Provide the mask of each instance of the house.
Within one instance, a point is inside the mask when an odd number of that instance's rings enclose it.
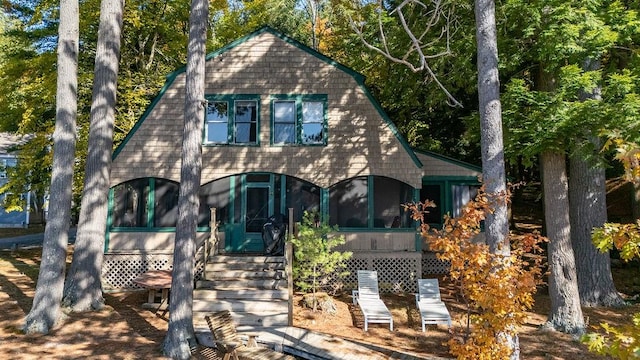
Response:
[[[17,166],[18,158],[16,152],[16,147],[25,144],[32,136],[24,136],[1,132],[0,135],[0,187],[5,185],[9,181],[8,168]],[[28,227],[32,216],[39,220],[41,217],[39,213],[32,213],[32,194],[28,191],[20,195],[24,200],[26,205],[20,210],[10,210],[4,207],[5,194],[0,194],[0,228],[5,228]]]
[[[354,253],[348,267],[353,275],[357,269],[375,269],[389,290],[415,291],[415,279],[423,273],[423,242],[416,232],[416,226],[401,204],[428,198],[440,204],[428,221],[438,223],[445,212],[455,212],[477,186],[480,169],[440,155],[412,150],[365,86],[363,76],[290,38],[266,27],[206,56],[206,115],[202,137],[202,172],[197,243],[215,237],[215,251],[226,254],[249,254],[263,252],[262,227],[270,215],[287,213],[292,208],[294,220],[299,222],[305,210],[318,211],[347,238],[343,249]],[[171,267],[177,210],[184,108],[185,68],[169,74],[163,88],[114,153],[111,174],[110,206],[103,273],[107,287],[127,287],[136,275],[149,269],[161,269]],[[426,267],[438,266],[433,256]]]

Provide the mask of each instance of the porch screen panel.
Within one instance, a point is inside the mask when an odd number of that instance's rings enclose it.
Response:
[[[230,200],[229,196],[230,182],[230,178],[229,177],[211,182],[201,186],[199,192],[200,204],[198,216],[198,227],[207,227],[210,225],[211,217],[211,208],[216,208],[216,218],[219,224],[222,225],[229,223],[229,216]]]
[[[270,215],[269,212],[269,187],[248,187],[246,190],[247,201],[246,202],[247,213],[246,224],[246,232],[258,233],[262,232],[262,227],[267,221]]]
[[[212,101],[207,107],[205,130],[205,141],[209,143],[228,143],[228,109],[228,103],[225,101]]]
[[[432,185],[424,185],[420,191],[420,201],[423,202],[427,200],[433,201],[437,207],[431,207],[426,209],[427,213],[424,214],[424,221],[428,224],[434,224],[441,225],[443,220],[443,212],[442,214],[443,205],[441,195],[441,185],[434,184]]]
[[[296,120],[296,106],[295,101],[273,101],[273,117],[274,121],[273,128],[273,140],[275,144],[292,144],[296,142],[296,130],[295,126]]]
[[[237,101],[235,104],[235,143],[242,144],[253,144],[257,143],[257,101]]]
[[[412,187],[400,181],[389,178],[375,176],[373,182],[373,201],[374,205],[373,224],[374,228],[407,228],[411,227],[412,223],[409,212],[404,210],[402,205],[412,202]]]
[[[454,185],[450,188],[452,189],[453,205],[453,216],[456,217],[460,216],[462,208],[472,199],[474,198],[477,192],[478,186],[460,185]]]
[[[147,208],[146,204],[149,193],[149,179],[145,178],[130,181],[117,185],[113,189],[113,204],[112,223],[114,227],[147,227]]]
[[[175,227],[177,222],[178,206],[179,187],[178,183],[172,181],[161,179],[155,179],[154,208],[154,227]]]
[[[287,177],[286,184],[286,208],[294,208],[294,221],[298,222],[302,221],[304,211],[320,213],[320,188],[309,182],[292,177]]]
[[[339,227],[356,228],[366,228],[368,216],[368,182],[366,177],[359,177],[344,181],[333,186],[329,191],[329,204],[330,216],[329,221],[331,225],[338,225]]]

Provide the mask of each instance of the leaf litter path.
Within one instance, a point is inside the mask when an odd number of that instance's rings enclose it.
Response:
[[[40,248],[12,251],[0,251],[0,359],[168,359],[161,355],[161,345],[167,330],[167,320],[140,306],[145,300],[146,294],[142,292],[105,294],[106,306],[100,311],[68,315],[61,326],[53,329],[49,335],[24,335],[20,329],[26,315],[31,307],[38,270]],[[433,356],[450,357],[444,344],[449,337],[446,328],[431,326],[422,334],[417,311],[412,294],[383,296],[394,317],[394,331],[390,332],[386,326],[372,326],[367,333],[363,333],[361,315],[353,308],[349,297],[341,296],[336,299],[338,313],[334,315],[314,313],[295,304],[294,308],[294,326],[307,329],[363,344],[372,344],[390,355],[395,351],[410,353],[427,358]],[[540,332],[537,327],[545,321],[549,305],[548,295],[541,288],[541,293],[536,295],[536,304],[526,325],[519,334],[522,359],[544,360],[553,359],[570,359],[591,360],[607,358],[589,353],[584,346],[570,336],[555,332]],[[635,304],[621,309],[594,308],[584,309],[585,316],[593,326],[605,321],[615,325],[629,324],[633,313],[640,312],[640,306]],[[617,267],[613,269],[618,288],[627,297],[640,293],[640,286],[629,280],[640,278],[638,266]],[[444,290],[442,294],[454,319],[454,327],[461,328],[464,323],[464,309],[459,304],[453,290],[443,281]]]

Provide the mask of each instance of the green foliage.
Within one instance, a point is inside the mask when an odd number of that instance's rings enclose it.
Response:
[[[436,205],[429,201],[409,206],[415,220],[421,221],[421,234],[427,241],[431,250],[437,253],[439,259],[450,262],[451,266],[448,277],[457,288],[463,304],[467,309],[467,327],[451,338],[448,343],[451,353],[459,359],[508,359],[512,351],[504,336],[515,336],[517,329],[527,320],[527,310],[531,309],[534,302],[533,295],[541,278],[542,249],[537,244],[545,239],[533,233],[511,238],[511,248],[508,254],[491,253],[487,245],[474,239],[481,231],[481,223],[492,210],[492,205],[481,190],[474,201],[469,202],[463,209],[461,217],[453,218],[445,216],[443,230],[430,229],[423,221],[423,213]]]
[[[52,138],[55,116],[56,66],[55,38],[57,33],[58,13],[58,1],[34,1],[22,7],[23,2],[6,1],[6,13],[2,20],[3,28],[0,34],[0,130],[22,134],[32,134],[35,138],[20,149],[20,160],[8,183],[0,191],[16,194],[29,186],[41,196],[50,184],[50,177]],[[114,135],[116,147],[139,118],[164,83],[166,74],[180,67],[186,57],[189,5],[185,2],[163,2],[127,1],[124,13],[124,25],[118,84],[118,100]],[[79,197],[82,191],[84,163],[87,149],[88,125],[92,93],[95,51],[99,18],[100,0],[89,0],[80,3],[80,50],[78,68],[78,136],[73,191],[76,204],[80,204]]]
[[[592,233],[592,240],[597,249],[604,253],[615,248],[620,251],[620,256],[623,260],[628,261],[635,259],[640,259],[640,219],[634,224],[605,223],[602,227],[594,229]]]
[[[600,325],[605,334],[591,333],[587,334],[582,337],[582,341],[587,344],[590,351],[602,355],[608,355],[618,359],[635,359],[640,358],[640,314],[635,314],[632,321],[632,325],[624,326],[619,328],[611,326],[606,323]]]
[[[407,49],[408,39],[397,18],[397,13],[391,13],[398,4],[382,3],[387,12],[380,11],[377,3],[344,0],[336,2],[335,17],[331,25],[332,38],[327,51],[328,55],[366,76],[366,84],[412,147],[442,153],[474,163],[480,158],[478,144],[466,136],[469,128],[467,124],[459,120],[461,116],[466,116],[477,107],[477,84],[474,61],[468,61],[475,56],[475,26],[473,10],[473,3],[453,1],[438,2],[449,13],[451,37],[447,38],[441,31],[439,24],[433,24],[433,19],[424,13],[433,10],[433,3],[426,4],[424,9],[405,8],[408,25],[419,34],[424,44],[430,44],[429,55],[443,52],[445,56],[428,58],[428,64],[441,82],[464,107],[451,107],[447,102],[447,97],[427,71],[413,72],[405,65],[392,62],[380,54],[364,46],[359,37],[354,33],[350,17],[363,25],[363,35],[370,44],[378,46],[382,45],[376,23],[380,15],[385,27],[385,35],[392,53],[398,56]],[[434,26],[431,32],[422,33],[430,25]],[[450,52],[445,51],[448,44]]]
[[[630,129],[638,120],[635,111],[640,105],[636,96],[637,52],[640,18],[636,12],[637,4],[619,1],[594,0],[586,1],[573,0],[531,1],[510,0],[498,8],[498,19],[505,19],[499,25],[505,35],[501,37],[500,49],[502,65],[507,76],[503,99],[506,157],[513,162],[520,161],[524,156],[524,162],[529,166],[542,149],[585,151],[580,136],[616,131],[628,134],[639,133]],[[585,102],[586,94],[601,94],[601,100],[596,96]],[[522,18],[528,19],[523,25]]]
[[[293,267],[294,283],[303,291],[311,290],[314,294],[323,287],[328,276],[343,277],[349,273],[344,270],[346,261],[352,256],[352,252],[341,252],[333,249],[345,243],[345,237],[337,234],[338,226],[330,227],[326,221],[320,221],[317,213],[305,211],[297,234],[292,239],[294,250],[295,259]]]
[[[632,324],[620,327],[615,327],[605,323],[600,323],[600,329],[605,333],[589,333],[584,335],[581,340],[588,345],[590,351],[603,355],[608,355],[618,359],[635,359],[640,358],[640,314],[636,313],[633,317]],[[595,246],[602,252],[606,252],[614,248],[618,249],[623,260],[628,261],[640,258],[640,219],[634,224],[625,224],[607,223],[601,228],[596,228],[592,233],[592,238]]]
[[[309,45],[310,33],[307,25],[309,21],[308,17],[296,2],[283,0],[256,0],[238,3],[223,1],[212,1],[212,14],[217,20],[212,25],[213,30],[212,43],[212,48],[219,48],[263,26],[268,25],[279,31],[295,38],[300,41]]]

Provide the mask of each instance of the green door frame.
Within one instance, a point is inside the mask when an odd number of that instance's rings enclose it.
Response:
[[[240,207],[241,216],[239,223],[233,226],[233,230],[228,234],[230,241],[227,247],[227,251],[233,253],[245,253],[249,252],[254,253],[256,252],[261,253],[263,249],[262,232],[248,232],[247,229],[250,209],[249,207],[252,202],[249,196],[251,189],[266,189],[267,203],[256,212],[254,214],[254,220],[258,215],[258,219],[266,218],[274,213],[274,181],[273,174],[269,174],[269,182],[248,182],[246,173],[236,177],[236,181],[240,180],[241,198]]]

